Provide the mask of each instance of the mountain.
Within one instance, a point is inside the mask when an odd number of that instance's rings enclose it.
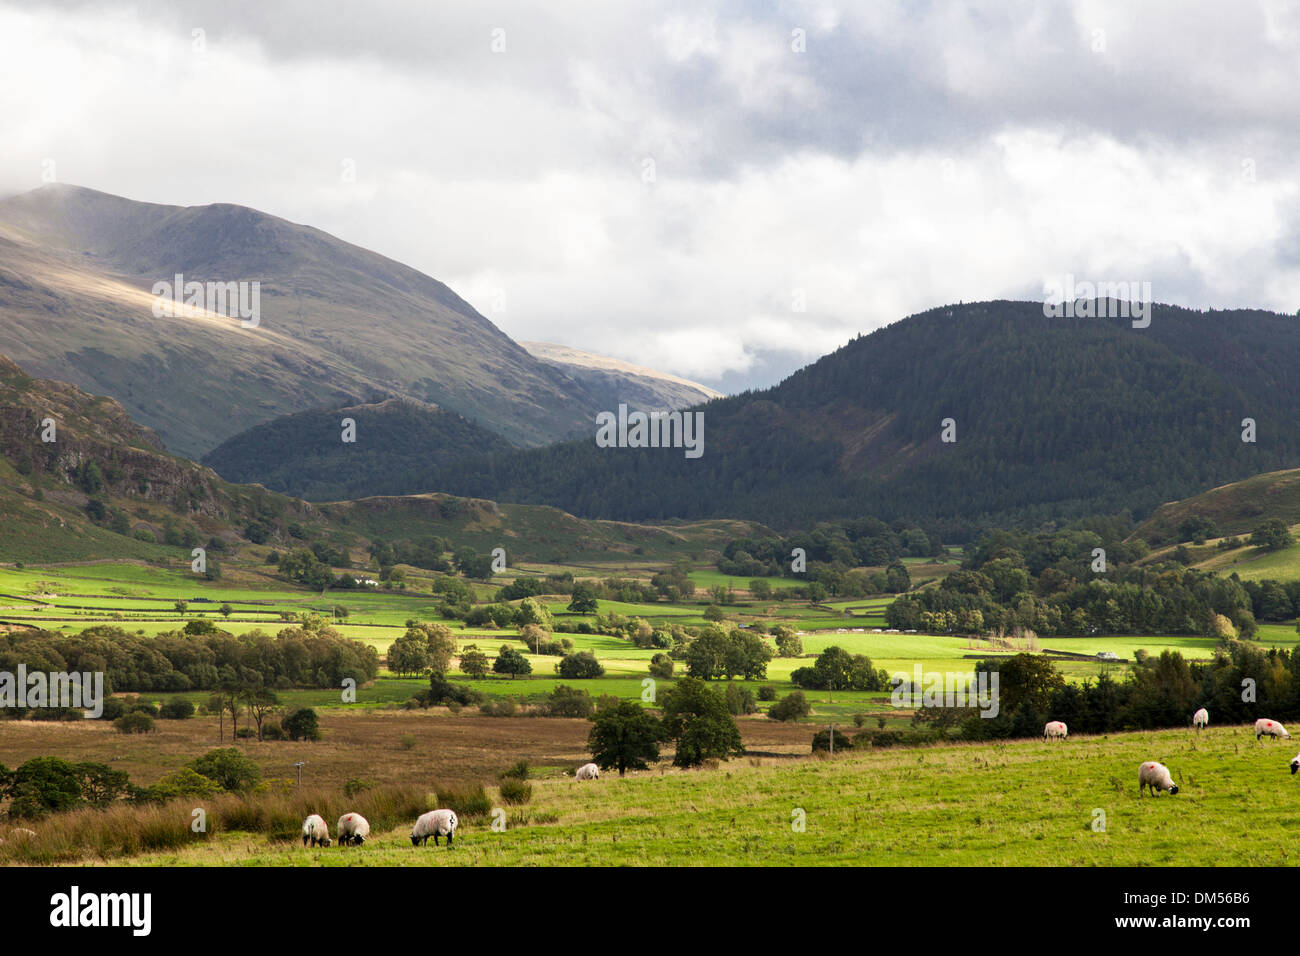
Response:
[[[1157,546],[1176,543],[1187,538],[1180,534],[1180,526],[1191,517],[1213,521],[1216,531],[1211,536],[1247,536],[1267,518],[1281,518],[1288,526],[1300,524],[1300,468],[1265,473],[1217,487],[1185,499],[1163,504],[1134,530],[1133,535]]]
[[[521,346],[542,361],[555,367],[582,385],[602,402],[602,408],[614,410],[621,403],[646,411],[681,409],[723,396],[720,392],[698,383],[631,363],[566,346],[551,343],[519,342]]]
[[[755,523],[721,520],[660,526],[580,519],[548,506],[499,504],[487,500],[449,496],[373,497],[318,506],[261,487],[227,482],[209,468],[167,452],[155,432],[134,422],[120,403],[62,382],[37,379],[0,354],[0,562],[42,562],[132,558],[177,566],[188,564],[196,542],[210,547],[209,565],[235,559],[248,568],[264,568],[264,552],[322,544],[364,562],[371,542],[425,542],[436,536],[455,548],[472,547],[483,553],[504,546],[513,559],[537,561],[663,560],[676,555],[717,553],[733,538],[770,533]],[[446,436],[476,427],[435,409],[393,401],[355,411],[359,445],[378,416],[417,422],[430,415]],[[486,441],[503,442],[480,430],[464,432]],[[334,440],[339,440],[338,420],[331,420]]]
[[[283,414],[363,403],[394,396],[421,400],[470,419],[517,445],[538,445],[584,432],[603,403],[572,378],[523,349],[442,283],[416,270],[307,226],[232,204],[181,207],[138,202],[75,186],[51,185],[0,201],[0,342],[4,351],[35,375],[67,381],[117,399],[136,420],[156,430],[171,449],[196,458],[243,430]],[[256,327],[244,328],[231,308],[185,317],[155,316],[154,283],[171,282],[177,273],[187,282],[260,282],[260,315]]]
[[[282,416],[233,436],[205,456],[202,461],[230,481],[260,483],[281,492],[313,500],[334,500],[404,493],[411,473],[420,473],[422,483],[438,488],[442,470],[453,463],[459,468],[467,456],[506,451],[511,447],[504,439],[456,414],[410,400],[390,399],[383,402]],[[343,420],[352,419],[354,441],[344,442]]]
[[[729,516],[791,527],[822,519],[868,515],[968,527],[984,523],[1038,524],[1087,514],[1129,511],[1139,519],[1160,505],[1248,475],[1300,464],[1300,319],[1250,310],[1204,312],[1154,304],[1149,328],[1135,328],[1124,318],[1045,318],[1040,302],[993,301],[932,309],[860,337],[770,389],[717,399],[695,410],[704,417],[704,454],[690,459],[680,449],[600,448],[591,437],[541,449],[513,451],[469,462],[463,475],[444,474],[438,491],[552,505],[586,517],[640,520]],[[954,419],[956,442],[941,441],[941,421]],[[1257,442],[1241,441],[1245,418],[1255,419]]]

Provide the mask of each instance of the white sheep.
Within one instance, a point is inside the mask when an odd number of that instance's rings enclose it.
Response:
[[[1281,724],[1271,719],[1261,718],[1255,722],[1255,730],[1257,741],[1265,735],[1287,739],[1291,736]]]
[[[341,845],[362,845],[370,833],[370,826],[367,820],[359,814],[349,812],[340,817],[336,830]]]
[[[1300,755],[1298,755],[1291,761],[1290,766],[1292,775],[1295,775],[1300,768]]]
[[[1172,795],[1177,795],[1179,788],[1173,781],[1168,768],[1159,762],[1149,761],[1139,765],[1139,792],[1141,796],[1146,788],[1150,788],[1151,794],[1157,797],[1160,790],[1166,790]]]
[[[323,818],[317,814],[311,814],[305,820],[302,827],[302,841],[305,847],[309,842],[313,848],[317,846],[329,847],[331,843],[328,833],[328,827]]]
[[[1045,726],[1043,735],[1045,740],[1055,738],[1065,739],[1068,734],[1067,726],[1064,722],[1058,721],[1050,721]]]
[[[412,846],[427,845],[428,836],[434,836],[435,846],[439,845],[439,836],[446,836],[448,848],[452,846],[454,833],[458,824],[458,818],[454,811],[449,809],[437,809],[421,815],[414,824],[411,834]]]
[[[599,778],[599,767],[594,763],[588,763],[578,768],[575,774],[575,779],[580,780],[593,780]]]
[[[1208,726],[1208,712],[1206,708],[1202,707],[1195,712],[1192,718],[1193,726],[1198,730]]]

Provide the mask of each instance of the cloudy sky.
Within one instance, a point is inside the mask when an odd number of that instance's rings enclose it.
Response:
[[[990,298],[1040,298],[1049,278],[1152,281],[1154,299],[1196,307],[1300,309],[1300,5],[1280,2],[893,3],[438,3],[203,0],[0,4],[0,195],[38,187],[45,176],[142,200],[180,204],[236,202],[320,228],[414,266],[448,283],[514,338],[559,342],[662,368],[729,390],[767,384],[857,335],[934,305]]]

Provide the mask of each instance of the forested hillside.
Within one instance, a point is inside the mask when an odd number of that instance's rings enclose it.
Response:
[[[1292,317],[1256,311],[1203,312],[1155,305],[1149,328],[1133,328],[1128,319],[1044,318],[1041,303],[998,301],[940,308],[913,316],[851,342],[771,389],[720,399],[704,405],[704,456],[688,460],[680,449],[597,448],[592,439],[480,457],[469,447],[456,467],[419,467],[389,476],[393,487],[409,492],[436,490],[508,501],[552,504],[584,516],[626,520],[733,516],[791,526],[819,519],[867,515],[965,525],[1010,521],[1028,523],[1127,510],[1139,519],[1164,502],[1260,472],[1300,464],[1300,322]],[[941,421],[954,419],[956,442],[941,442]],[[1257,442],[1242,442],[1244,418],[1255,419]]]

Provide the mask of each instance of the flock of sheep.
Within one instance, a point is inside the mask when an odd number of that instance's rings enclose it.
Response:
[[[440,836],[446,836],[448,848],[452,845],[454,833],[458,825],[457,815],[451,809],[436,809],[421,815],[414,824],[410,837],[413,846],[426,845],[431,835],[438,846]],[[362,846],[370,833],[370,826],[367,820],[359,814],[350,812],[339,818],[336,831],[340,845]],[[328,827],[324,819],[318,814],[310,814],[302,824],[302,841],[304,847],[329,847],[331,843]]]
[[[1173,795],[1178,793],[1179,788],[1173,781],[1169,769],[1157,761],[1146,761],[1139,765],[1139,791],[1140,797],[1149,789],[1153,796],[1158,796],[1159,792],[1166,791]],[[1265,735],[1287,739],[1292,737],[1282,724],[1267,718],[1260,718],[1254,725],[1257,742]],[[1043,740],[1062,739],[1068,737],[1068,728],[1063,721],[1050,721],[1044,726]],[[1191,723],[1198,731],[1208,726],[1209,718],[1207,709],[1203,707],[1194,712]],[[1292,775],[1300,771],[1300,753],[1289,762]]]
[[[423,814],[415,821],[410,837],[413,846],[426,845],[430,835],[438,847],[440,837],[446,836],[448,848],[452,846],[454,833],[458,825],[458,817],[452,809],[435,809]],[[338,819],[336,834],[341,845],[362,846],[370,833],[370,823],[360,814],[349,812]],[[327,822],[318,814],[311,814],[305,820],[301,829],[303,847],[330,847],[331,843]],[[599,767],[594,763],[588,763],[577,769],[574,775],[577,780],[593,780],[599,778]]]

